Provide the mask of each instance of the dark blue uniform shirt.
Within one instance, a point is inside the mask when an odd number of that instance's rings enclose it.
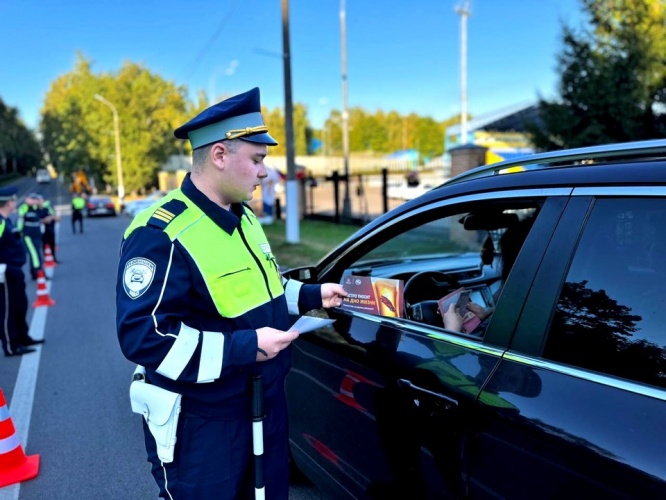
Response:
[[[15,232],[15,227],[11,220],[0,215],[0,262],[12,267],[21,267],[25,264],[27,259],[26,254],[26,250],[23,241],[18,232]]]

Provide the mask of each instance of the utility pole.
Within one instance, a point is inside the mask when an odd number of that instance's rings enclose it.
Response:
[[[104,104],[111,109],[113,116],[115,143],[115,151],[117,170],[118,194],[119,202],[122,209],[125,193],[123,179],[123,173],[121,156],[119,125],[119,119],[116,107],[109,101],[99,94],[95,94],[94,98]]]
[[[464,4],[455,8],[456,12],[461,15],[461,145],[467,144],[468,140],[467,111],[467,19],[470,14],[469,5],[469,0],[464,0]]]
[[[347,73],[346,40],[346,19],[345,0],[341,0],[340,7],[341,41],[342,80],[342,96],[343,100],[342,123],[342,135],[344,164],[345,186],[342,215],[343,219],[347,220],[351,219],[351,207],[349,187],[349,134],[348,117],[349,119],[347,96]]]
[[[283,54],[285,105],[285,134],[287,167],[286,200],[287,205],[285,226],[286,230],[286,242],[296,244],[300,242],[298,183],[296,176],[293,124],[293,107],[291,81],[290,54],[289,13],[289,0],[282,0]]]

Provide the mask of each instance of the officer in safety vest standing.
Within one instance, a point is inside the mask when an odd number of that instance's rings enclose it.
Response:
[[[41,205],[43,210],[47,216],[47,218],[44,222],[43,245],[44,252],[46,251],[46,247],[49,247],[55,263],[60,263],[56,255],[56,240],[55,242],[56,234],[56,222],[60,221],[60,217],[56,212],[50,200],[43,199]]]
[[[117,331],[122,354],[145,370],[137,370],[130,392],[133,410],[144,415],[145,445],[162,499],[237,499],[254,497],[251,403],[248,383],[253,376],[261,376],[264,396],[263,446],[265,494],[268,499],[287,499],[289,491],[287,410],[284,383],[291,364],[290,343],[298,337],[298,331],[290,331],[289,313],[301,314],[311,309],[339,306],[346,293],[340,284],[309,285],[282,278],[261,224],[247,204],[266,175],[265,159],[268,145],[276,145],[262,119],[258,87],[210,107],[174,131],[177,138],[190,140],[193,151],[192,169],[178,189],[172,191],[150,209],[139,213],[124,234],[118,271],[117,292]]]
[[[23,267],[26,262],[26,250],[20,234],[9,217],[16,209],[16,188],[6,187],[0,189],[0,338],[5,356],[18,356],[35,351],[28,346],[42,343],[44,341],[32,339],[28,334],[27,315],[28,303]]]
[[[19,206],[17,226],[18,230],[22,235],[26,246],[29,260],[29,265],[31,276],[34,281],[38,276],[38,271],[42,270],[43,260],[42,253],[43,249],[42,232],[42,224],[47,215],[40,205],[40,201],[41,195],[34,193],[28,193],[25,198],[24,203]]]
[[[71,203],[72,211],[72,231],[74,235],[76,232],[76,226],[78,222],[79,228],[79,232],[83,234],[83,211],[86,205],[85,195],[82,193],[78,193],[73,196]]]

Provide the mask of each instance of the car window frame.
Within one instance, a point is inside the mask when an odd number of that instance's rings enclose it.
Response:
[[[566,195],[554,195],[547,198],[515,261],[512,271],[509,275],[498,301],[498,306],[493,314],[484,338],[485,342],[490,344],[507,346],[511,344],[517,328],[525,311],[530,309],[526,303],[536,275],[540,268],[548,248],[555,235],[570,202],[570,197]],[[519,272],[514,271],[519,268]]]
[[[437,200],[387,220],[356,240],[349,241],[346,249],[332,257],[323,259],[316,268],[317,282],[321,283],[329,281],[337,282],[351,263],[357,261],[360,254],[367,253],[370,246],[374,248],[387,240],[386,234],[397,234],[405,227],[411,227],[410,220],[419,217],[419,225],[456,212],[465,211],[470,205],[501,200],[540,199],[544,202],[537,220],[548,220],[551,224],[558,220],[573,188],[569,187],[547,188],[505,190],[476,194],[468,194]],[[508,348],[515,326],[519,319],[519,315],[514,315],[511,326],[500,331],[497,325],[492,329],[493,321],[489,323],[489,329],[483,337],[471,337],[402,318],[382,317],[348,311],[339,310],[336,314],[343,314],[374,321],[381,324],[388,324],[403,329],[427,335],[440,334],[445,338],[461,335],[463,343],[487,344],[504,349]],[[514,274],[514,278],[509,277],[507,285],[518,278],[531,282],[533,278],[533,273]],[[545,245],[537,239],[532,244],[535,253],[545,251]],[[499,306],[494,314],[503,310]],[[503,319],[511,315],[503,314]],[[427,221],[422,221],[425,214]],[[547,217],[543,219],[544,210]],[[538,267],[534,266],[534,274]]]

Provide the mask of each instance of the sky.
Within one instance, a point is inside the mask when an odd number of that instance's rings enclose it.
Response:
[[[201,89],[216,100],[259,86],[264,107],[284,107],[283,18],[288,18],[293,102],[306,105],[311,125],[320,129],[332,109],[343,109],[341,12],[345,13],[347,84],[347,108],[360,107],[371,113],[379,110],[428,116],[440,121],[460,113],[462,107],[461,88],[461,16],[456,10],[465,0],[201,0],[0,0],[0,97],[7,105],[17,108],[26,125],[36,130],[44,97],[57,77],[73,70],[78,52],[91,61],[93,73],[119,72],[124,62],[138,63],[167,80],[186,86],[192,100]],[[562,23],[578,27],[582,19],[579,0],[470,0],[467,21],[467,110],[475,119],[557,96],[557,56],[562,50]],[[288,16],[283,16],[282,6],[288,4]]]

